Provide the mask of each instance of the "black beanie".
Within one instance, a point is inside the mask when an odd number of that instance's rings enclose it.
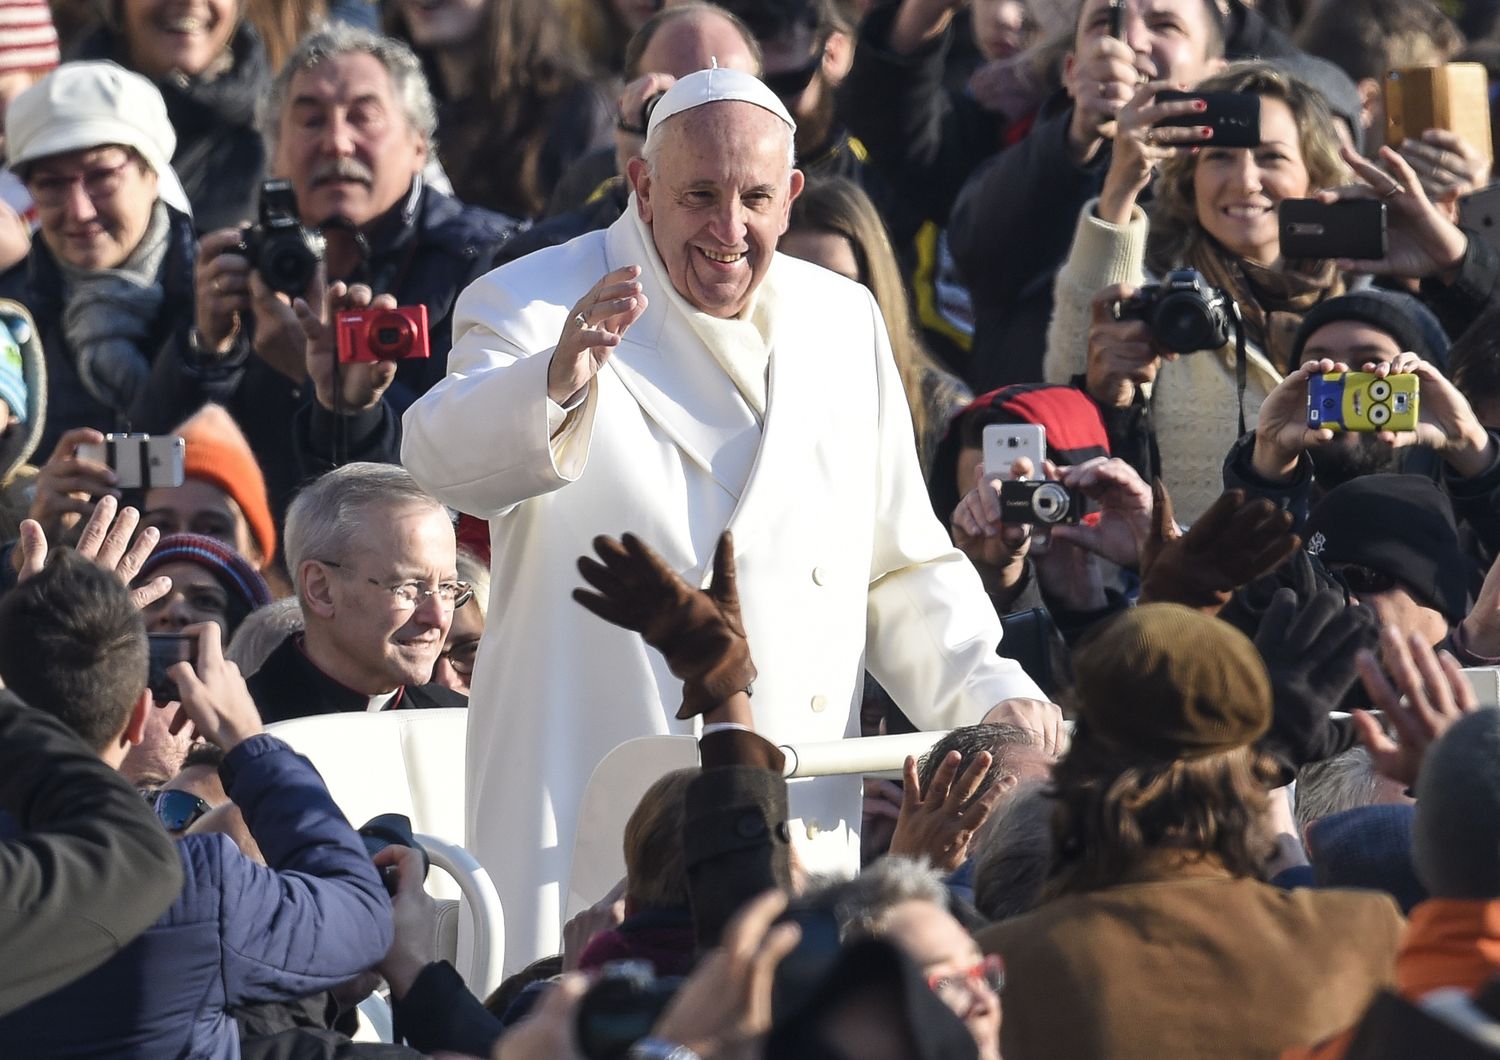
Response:
[[[1422,604],[1441,613],[1452,625],[1462,620],[1468,610],[1467,573],[1469,563],[1459,543],[1454,514],[1448,497],[1428,478],[1414,474],[1379,474],[1359,477],[1330,491],[1312,511],[1305,528],[1308,552],[1320,558],[1324,565],[1357,564],[1390,576]]]
[[[1346,320],[1366,323],[1391,335],[1403,351],[1409,351],[1441,368],[1447,366],[1449,341],[1438,320],[1426,306],[1410,295],[1374,288],[1366,288],[1332,298],[1318,304],[1305,314],[1295,335],[1292,353],[1292,366],[1299,366],[1305,358],[1303,350],[1312,334],[1325,325]]]

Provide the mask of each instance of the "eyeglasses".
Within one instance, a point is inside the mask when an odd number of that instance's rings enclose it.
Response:
[[[928,977],[928,986],[948,1007],[961,1015],[971,1010],[977,993],[983,988],[999,996],[1004,986],[1004,967],[1002,958],[996,953],[984,958],[977,964],[967,969]]]
[[[445,647],[439,657],[447,660],[449,664],[457,674],[466,677],[472,676],[476,662],[479,639],[475,639]]]
[[[212,808],[205,800],[186,791],[175,789],[158,791],[154,803],[154,809],[158,818],[169,832],[176,834],[184,831]]]
[[[1396,580],[1391,575],[1357,564],[1348,564],[1329,568],[1329,574],[1349,592],[1355,595],[1373,595],[1389,591],[1396,587]]]
[[[65,204],[72,196],[75,185],[81,183],[87,197],[94,202],[106,199],[114,194],[120,188],[126,168],[135,161],[134,156],[128,155],[118,164],[111,167],[94,167],[74,176],[40,176],[27,181],[27,187],[36,203],[42,207],[54,208]]]
[[[389,593],[398,610],[409,611],[414,610],[427,599],[435,595],[445,611],[452,611],[463,606],[473,598],[475,590],[469,583],[461,581],[444,582],[433,588],[425,588],[412,581],[405,582],[392,586],[364,575],[364,580]],[[352,568],[334,561],[315,560],[327,566],[353,573]]]

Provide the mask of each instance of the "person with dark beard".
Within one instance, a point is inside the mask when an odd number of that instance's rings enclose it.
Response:
[[[1242,437],[1230,451],[1224,466],[1225,486],[1268,498],[1292,512],[1301,526],[1322,495],[1345,483],[1373,474],[1399,472],[1422,475],[1435,481],[1452,499],[1458,519],[1472,523],[1485,553],[1492,554],[1498,539],[1487,512],[1500,480],[1500,443],[1480,421],[1469,402],[1440,370],[1447,357],[1447,340],[1433,315],[1415,299],[1388,291],[1365,289],[1328,300],[1306,315],[1293,342],[1292,361],[1302,366],[1287,375],[1262,404],[1256,428]],[[1415,373],[1421,380],[1421,422],[1415,432],[1334,432],[1307,428],[1306,405],[1309,376],[1349,368],[1386,374]]]

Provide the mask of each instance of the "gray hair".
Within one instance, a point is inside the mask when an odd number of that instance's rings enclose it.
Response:
[[[1417,784],[1417,801],[1412,828],[1412,858],[1417,877],[1433,898],[1472,900],[1500,898],[1500,709],[1481,709],[1458,720],[1426,753]]]
[[[657,174],[657,162],[660,156],[663,137],[662,130],[692,114],[699,108],[695,107],[673,115],[662,122],[645,141],[641,156],[646,163],[650,176],[654,180]],[[795,145],[795,137],[792,129],[779,122],[786,134],[787,150],[787,168],[788,180],[796,164]]]
[[[355,462],[344,465],[316,479],[297,494],[287,511],[283,551],[300,600],[302,593],[300,569],[307,560],[344,561],[350,544],[368,523],[371,510],[378,508],[389,510],[410,507],[422,507],[447,513],[441,504],[421,488],[407,470],[397,465],[367,462]]]
[[[225,658],[235,663],[244,677],[248,678],[258,671],[272,652],[291,635],[302,631],[306,625],[300,603],[295,597],[287,597],[261,607],[250,613],[239,625],[224,652]]]
[[[300,40],[260,101],[257,111],[257,124],[270,158],[275,154],[283,110],[287,104],[291,83],[297,74],[313,68],[325,60],[351,54],[366,54],[380,62],[389,75],[393,92],[411,128],[419,134],[431,152],[436,150],[437,108],[419,59],[405,43],[346,23],[332,22],[323,25]]]
[[[1297,776],[1295,815],[1299,827],[1304,829],[1311,823],[1344,811],[1373,804],[1379,801],[1380,777],[1375,771],[1373,760],[1364,747],[1355,747],[1332,758],[1304,766]]]
[[[963,758],[960,770],[966,768],[972,758],[982,752],[989,752],[993,757],[992,765],[976,795],[981,794],[995,783],[1018,772],[1016,760],[1022,750],[1041,750],[1032,731],[1017,725],[989,723],[961,727],[948,732],[922,756],[918,763],[918,777],[922,791],[926,792],[938,767],[950,751],[958,750]]]
[[[941,875],[926,862],[888,855],[875,862],[851,879],[834,881],[806,894],[799,903],[829,909],[838,923],[841,938],[845,940],[869,936],[879,937],[886,933],[890,911],[906,901],[927,901],[948,910],[949,896]]]
[[[461,546],[457,552],[456,568],[458,580],[469,583],[474,588],[474,596],[472,602],[479,609],[481,616],[487,618],[490,584],[490,568]]]
[[[1053,804],[1044,781],[1026,786],[1012,797],[982,831],[972,855],[976,863],[974,882],[974,906],[988,921],[997,922],[1028,912],[1039,902],[1051,862],[1051,819]]]

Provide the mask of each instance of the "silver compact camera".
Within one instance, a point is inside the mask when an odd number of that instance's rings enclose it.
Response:
[[[1041,525],[1076,524],[1083,515],[1083,496],[1055,481],[1005,481],[1001,483],[1000,498],[1001,518],[1003,523]]]

